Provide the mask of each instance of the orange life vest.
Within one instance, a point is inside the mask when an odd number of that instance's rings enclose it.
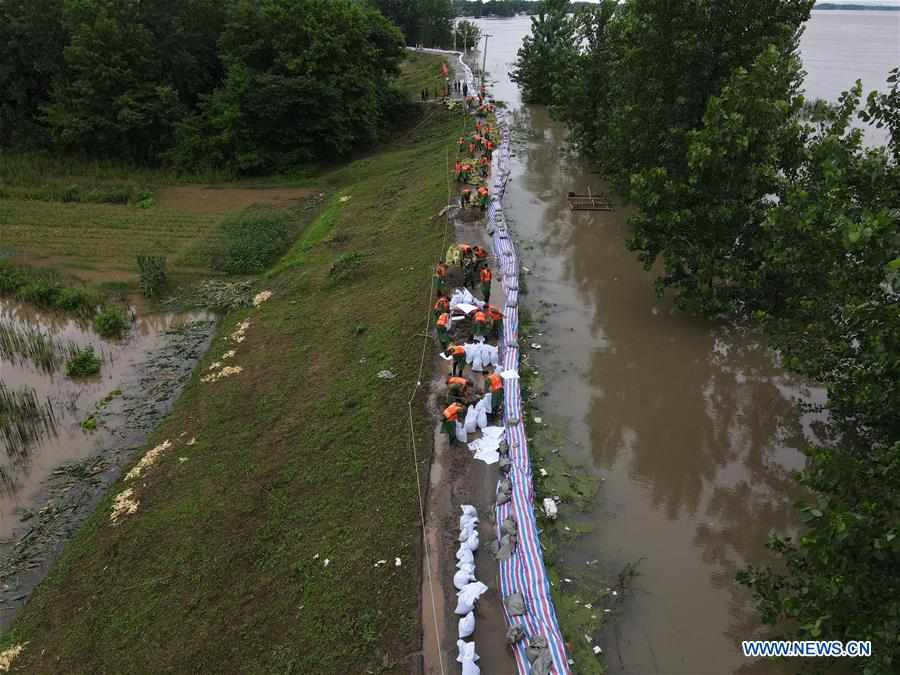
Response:
[[[494,307],[489,305],[487,308],[488,313],[491,319],[494,321],[502,320],[504,315],[501,311]]]
[[[453,356],[465,356],[465,347],[458,345],[453,345],[447,349],[449,350]]]
[[[474,321],[480,323],[485,323],[487,320],[487,318],[483,311],[479,310],[475,312]]]
[[[436,325],[440,327],[445,327],[449,324],[450,316],[448,313],[443,313],[437,318]]]
[[[487,268],[483,268],[480,273],[480,280],[485,283],[492,281],[492,276],[491,271]]]
[[[449,309],[449,303],[446,297],[442,297],[437,300],[434,306],[434,310],[442,310],[446,313]]]
[[[448,386],[458,385],[463,386],[467,385],[466,379],[461,377],[450,377],[447,381]]]
[[[488,195],[489,193],[487,189],[482,186],[478,188],[478,192],[479,196],[483,197]]]
[[[460,405],[453,403],[443,411],[443,415],[445,419],[449,422],[455,421],[461,409]]]
[[[458,248],[461,252],[463,255],[467,255],[471,253],[472,252],[472,248],[470,245],[466,244],[460,244],[459,243]]]
[[[491,392],[495,392],[499,391],[503,389],[503,384],[502,379],[499,375],[495,373],[491,373],[488,377],[488,382]]]
[[[480,246],[476,245],[473,249],[474,253],[476,257],[482,259],[487,257],[487,251]]]

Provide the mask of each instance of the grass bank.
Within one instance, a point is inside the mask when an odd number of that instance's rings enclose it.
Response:
[[[263,282],[274,295],[260,306],[231,313],[174,410],[147,447],[165,447],[137,478],[118,482],[55,565],[3,639],[1,648],[28,643],[15,662],[16,672],[37,673],[405,673],[410,671],[409,655],[419,650],[419,544],[418,509],[405,406],[416,379],[431,266],[442,251],[444,220],[436,217],[447,199],[446,149],[459,129],[459,119],[438,111],[417,129],[414,143],[407,136],[377,153],[316,179],[327,196],[318,214]],[[424,415],[424,396],[417,401],[417,444],[427,458],[433,421]],[[109,520],[117,495],[128,488],[137,511]],[[215,362],[242,369],[230,377],[203,382]],[[382,369],[396,373],[396,379],[379,379]]]

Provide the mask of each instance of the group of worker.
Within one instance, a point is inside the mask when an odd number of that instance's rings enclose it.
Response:
[[[473,382],[464,376],[467,359],[465,342],[453,327],[448,294],[447,278],[450,268],[446,263],[438,263],[434,275],[434,284],[438,298],[433,307],[437,335],[446,356],[452,359],[451,371],[446,380],[448,390],[447,405],[442,414],[443,430],[448,434],[451,445],[455,442],[457,417],[466,411],[466,403],[474,388]],[[485,305],[470,312],[473,337],[485,339],[502,336],[504,312],[490,304],[492,273],[487,261],[488,253],[482,246],[463,243],[457,246],[459,265],[463,270],[464,284],[467,288],[474,288],[476,277]],[[491,415],[498,415],[503,399],[503,379],[495,372],[489,368],[484,375],[484,394],[491,393]]]

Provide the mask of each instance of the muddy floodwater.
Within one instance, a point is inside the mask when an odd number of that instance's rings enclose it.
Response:
[[[539,412],[560,454],[601,478],[601,486],[590,507],[581,512],[562,511],[572,528],[587,532],[563,548],[560,572],[583,597],[599,586],[610,585],[627,564],[638,564],[629,592],[615,604],[602,643],[609,673],[682,675],[792,672],[770,662],[751,662],[740,654],[740,640],[762,635],[748,594],[733,581],[743,566],[771,562],[765,544],[770,532],[790,533],[799,527],[793,503],[802,496],[790,475],[805,462],[800,449],[820,433],[824,413],[799,413],[795,401],[823,404],[825,392],[786,373],[758,334],[680,314],[655,294],[653,278],[626,248],[628,208],[613,194],[613,212],[571,212],[565,201],[566,192],[606,191],[606,184],[566,147],[567,132],[539,106],[523,106],[508,73],[530,21],[522,18],[477,21],[489,35],[487,66],[495,95],[513,112],[512,175],[503,205],[521,250],[528,290],[523,303],[535,317],[534,349],[527,355],[544,380]],[[833,98],[861,75],[867,88],[879,86],[897,62],[898,13],[815,12],[803,46],[811,96]],[[840,33],[842,56],[836,60],[831,53],[835,33]],[[840,72],[827,70],[840,61]]]
[[[90,325],[68,317],[36,311],[27,306],[0,299],[0,386],[13,397],[27,396],[38,403],[39,414],[25,414],[17,432],[0,435],[0,584],[0,627],[5,627],[52,560],[104,494],[104,488],[114,480],[170,409],[209,343],[214,325],[214,315],[204,312],[138,316],[122,340],[107,340],[96,334]],[[73,379],[65,374],[65,352],[75,347],[91,347],[103,361],[99,375]],[[35,358],[24,346],[38,342],[46,346],[40,353],[55,353],[55,358]]]

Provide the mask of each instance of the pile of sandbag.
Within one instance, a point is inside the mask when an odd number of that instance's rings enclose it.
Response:
[[[474,607],[478,600],[487,590],[487,586],[475,578],[474,554],[479,545],[478,518],[475,506],[463,505],[459,523],[460,532],[458,538],[460,545],[456,554],[457,570],[454,576],[454,585],[458,591],[458,600],[455,613],[461,616],[458,627],[459,639],[457,643],[459,652],[457,660],[462,666],[462,675],[479,675],[480,669],[476,663],[479,658],[475,651],[475,642],[465,642],[465,639],[471,637],[475,629]]]

